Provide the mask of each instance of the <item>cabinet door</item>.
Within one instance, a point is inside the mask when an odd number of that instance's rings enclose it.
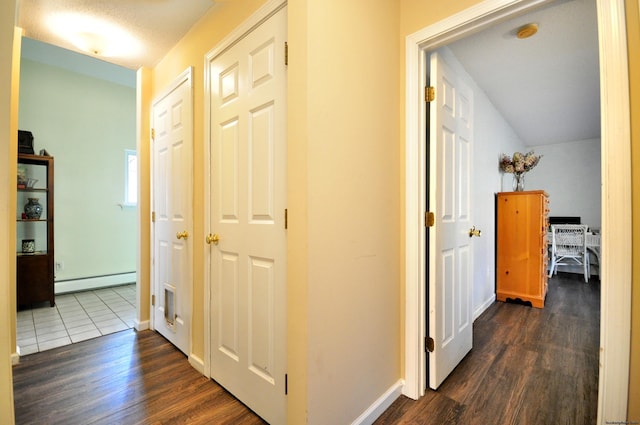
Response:
[[[21,255],[17,257],[17,305],[26,305],[50,300],[51,292],[50,284],[49,263],[48,256],[44,255],[25,256]]]

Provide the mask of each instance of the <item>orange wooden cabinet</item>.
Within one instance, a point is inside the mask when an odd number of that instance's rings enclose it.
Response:
[[[547,289],[547,268],[548,260],[547,243],[548,211],[548,195],[543,191],[524,191],[522,192],[502,192],[497,194],[496,204],[496,231],[497,235],[496,246],[496,284],[497,300],[502,301],[509,299],[530,302],[534,307],[543,308]]]

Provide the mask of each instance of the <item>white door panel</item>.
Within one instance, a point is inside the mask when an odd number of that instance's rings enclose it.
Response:
[[[211,246],[210,274],[211,278],[211,360],[211,377],[271,424],[286,423],[285,375],[286,371],[286,232],[284,224],[284,211],[286,207],[286,70],[284,63],[284,45],[286,34],[286,6],[227,50],[208,61],[210,94],[211,209],[210,226],[211,232],[219,235],[219,243]]]
[[[153,285],[152,289],[155,299],[153,310],[153,327],[188,356],[190,347],[191,289],[191,241],[188,236],[177,238],[179,232],[191,232],[192,176],[192,99],[191,70],[189,69],[178,78],[167,93],[153,103],[152,130],[154,137],[152,143],[152,208],[155,214],[152,237],[153,241]]]
[[[430,136],[429,165],[431,172],[430,209],[435,212],[435,226],[430,229],[429,264],[429,335],[434,341],[434,351],[429,354],[429,386],[435,390],[469,351],[472,346],[471,282],[472,276],[473,240],[469,235],[469,230],[472,226],[471,217],[471,161],[473,126],[473,102],[472,93],[456,76],[436,52],[431,57],[431,85],[435,87],[435,99],[430,106]]]

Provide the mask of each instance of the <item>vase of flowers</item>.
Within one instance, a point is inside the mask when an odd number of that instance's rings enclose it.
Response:
[[[537,165],[542,155],[535,155],[534,151],[530,151],[524,154],[520,152],[514,152],[513,157],[503,154],[501,155],[499,163],[500,170],[505,173],[510,173],[514,174],[513,191],[524,191],[524,178],[525,174]]]

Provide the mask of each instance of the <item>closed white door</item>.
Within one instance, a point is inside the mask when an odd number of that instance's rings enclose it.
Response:
[[[210,236],[216,235],[219,241],[211,243],[211,324],[211,377],[272,425],[286,423],[285,373],[286,359],[286,233],[285,224],[286,190],[286,70],[284,59],[284,46],[287,26],[285,7],[221,54],[209,61],[211,162],[211,198]]]
[[[188,355],[190,350],[190,332],[192,280],[192,242],[192,162],[193,128],[191,67],[174,82],[165,95],[153,103],[152,118],[152,221],[152,257],[153,283],[152,287],[154,303],[152,307],[153,320],[152,324],[154,328],[183,352]]]
[[[434,349],[429,354],[429,388],[436,389],[472,348],[472,280],[473,240],[469,235],[471,225],[471,175],[473,124],[473,92],[461,82],[439,54],[432,52],[430,60],[430,81],[435,90],[435,99],[429,104],[429,167],[430,173],[429,210],[435,212],[435,226],[429,229],[428,332],[434,343]]]

